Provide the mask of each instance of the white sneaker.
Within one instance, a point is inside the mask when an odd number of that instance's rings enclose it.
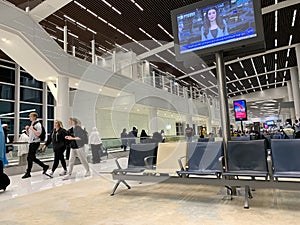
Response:
[[[86,171],[85,177],[91,176],[91,174],[89,170],[87,173]]]
[[[71,178],[71,176],[72,175],[68,174],[61,179],[63,180],[67,180]]]
[[[54,172],[52,171],[48,174],[51,176],[53,176]]]
[[[67,170],[62,171],[59,175],[59,176],[63,176],[67,175]]]

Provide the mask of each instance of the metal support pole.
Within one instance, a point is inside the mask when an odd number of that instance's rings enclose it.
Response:
[[[224,61],[222,52],[219,52],[215,54],[216,58],[216,63],[217,79],[219,91],[220,104],[221,124],[222,132],[224,143],[224,153],[225,165],[227,169],[227,163],[226,159],[227,153],[227,141],[231,139],[230,136],[230,129],[229,110],[227,98],[226,77]]]
[[[64,26],[64,30],[63,35],[64,40],[63,41],[64,51],[67,52],[67,37],[68,31],[67,30],[67,26]]]

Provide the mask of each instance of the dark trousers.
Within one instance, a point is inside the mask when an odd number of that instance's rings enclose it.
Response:
[[[30,143],[29,146],[29,152],[27,158],[28,165],[27,169],[27,173],[30,173],[33,165],[33,162],[37,163],[37,164],[43,168],[45,168],[46,165],[38,159],[36,157],[36,152],[38,149],[40,145],[40,142],[36,142],[38,143]]]
[[[296,131],[295,138],[296,139],[300,139],[300,131],[298,131],[297,133]]]
[[[71,149],[69,145],[67,145],[66,150],[66,160],[69,160],[70,155],[70,151]]]
[[[65,148],[57,148],[59,149],[54,149],[54,162],[52,167],[52,171],[54,172],[58,166],[60,160],[62,166],[65,171],[67,170],[65,158],[64,160],[64,154]]]
[[[91,145],[92,157],[93,163],[100,163],[101,159],[100,158],[99,152],[101,149],[101,144],[96,145],[92,144]]]

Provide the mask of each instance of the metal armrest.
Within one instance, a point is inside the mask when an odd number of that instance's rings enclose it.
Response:
[[[155,156],[149,156],[144,158],[145,165],[147,169],[153,169],[153,163],[151,166],[148,162],[148,160],[152,158],[152,159],[157,157]]]
[[[224,156],[220,156],[222,157],[219,157],[219,162],[221,165],[221,167],[223,171],[221,172],[225,172],[225,168],[226,170],[225,165],[225,160]]]
[[[121,168],[120,164],[118,160],[121,158],[116,158],[115,160],[116,166],[117,164],[118,169],[122,169],[122,166]]]
[[[181,171],[185,171],[185,169],[182,162],[182,159],[186,158],[186,156],[183,156],[179,158],[178,161]]]
[[[267,163],[270,179],[270,181],[273,181],[273,171],[272,160],[271,155],[268,155],[267,159]]]

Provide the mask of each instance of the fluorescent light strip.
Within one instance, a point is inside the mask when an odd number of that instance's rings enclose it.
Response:
[[[76,22],[76,24],[85,29],[88,28],[86,26],[78,22]]]
[[[255,73],[257,76],[258,73],[256,69],[256,66],[255,66],[253,58],[251,58],[251,62]]]
[[[97,14],[88,9],[87,8],[87,12],[88,12],[93,15],[93,16],[98,17]]]
[[[122,14],[119,10],[114,7],[111,8],[120,15]]]
[[[205,76],[201,74],[200,76],[204,79],[205,79]]]
[[[243,67],[242,61],[239,61],[240,64],[243,69],[244,69],[244,65]]]
[[[227,75],[226,78],[229,82],[230,80],[230,79]]]
[[[78,39],[79,37],[76,35],[70,32],[68,34]]]
[[[77,22],[75,20],[71,18],[66,15],[64,15],[65,18],[75,23]]]
[[[292,43],[292,41],[293,35],[290,35],[289,43],[289,47]]]
[[[275,46],[276,48],[278,43],[276,42],[278,42],[276,38],[275,41]]]
[[[209,71],[210,74],[214,77],[215,77],[215,74],[211,71]]]
[[[231,66],[228,66],[228,68],[232,71],[233,71]]]
[[[112,7],[112,5],[106,1],[104,0],[101,1],[104,2],[107,6]]]
[[[134,4],[142,11],[145,10],[137,3]]]
[[[295,25],[295,22],[296,18],[297,10],[294,10],[294,12],[292,22],[292,27],[296,26]]]
[[[194,69],[191,65],[190,69],[194,71],[195,69],[195,67]]]
[[[89,28],[87,28],[87,30],[95,34],[97,34],[97,32]]]
[[[211,85],[215,85],[213,82],[209,81],[208,81]]]
[[[85,9],[87,8],[78,2],[76,1],[73,2],[82,8]]]
[[[110,23],[108,23],[108,26],[112,27],[113,29],[117,29],[115,26]]]
[[[278,12],[276,9],[275,14],[275,32],[277,32],[278,26]],[[275,2],[275,4],[276,4],[276,3]]]
[[[109,23],[107,21],[99,16],[98,15],[98,20],[99,18],[102,22],[107,23]]]
[[[57,29],[64,32],[64,29],[58,26],[56,26],[56,30]]]
[[[170,50],[168,48],[167,50],[171,55],[175,56],[177,55]],[[195,70],[193,67],[189,67],[194,69],[191,70]]]
[[[158,28],[159,26],[167,35],[173,39],[175,38],[162,26],[163,25],[158,24]]]
[[[235,77],[238,81],[239,79],[235,73],[234,74]]]
[[[288,49],[287,54],[287,59],[289,57],[290,53],[290,49]]]
[[[245,76],[248,76],[247,72],[245,70],[244,72]]]

